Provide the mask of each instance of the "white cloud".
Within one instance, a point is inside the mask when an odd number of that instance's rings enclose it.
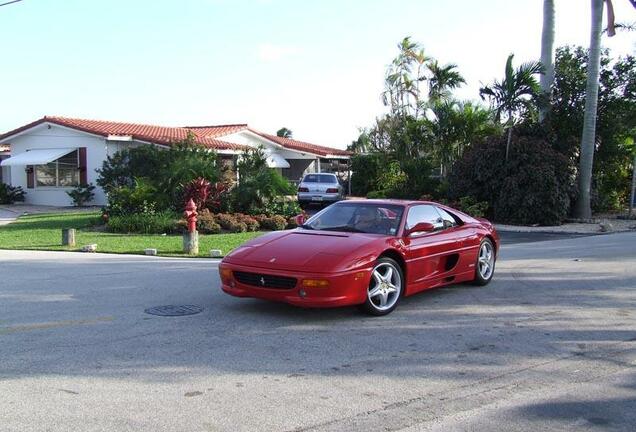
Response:
[[[292,56],[299,52],[298,48],[291,46],[271,44],[272,43],[265,43],[259,45],[257,54],[259,59],[265,62],[273,62],[278,61],[284,58]]]

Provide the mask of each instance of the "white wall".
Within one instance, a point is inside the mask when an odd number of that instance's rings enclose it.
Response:
[[[96,186],[94,199],[89,204],[94,205],[106,205],[107,199],[102,189],[95,184],[98,176],[95,170],[100,168],[107,155],[111,155],[122,148],[133,143],[111,142],[102,137],[96,136],[71,129],[55,125],[42,124],[17,137],[7,140],[11,145],[11,155],[16,155],[32,149],[73,148],[86,147],[87,181]],[[16,186],[21,186],[26,192],[25,202],[31,204],[61,206],[72,206],[72,199],[65,193],[73,188],[62,188],[40,187],[36,186],[31,189],[27,188],[27,178],[24,166],[14,166],[11,170],[11,185]]]

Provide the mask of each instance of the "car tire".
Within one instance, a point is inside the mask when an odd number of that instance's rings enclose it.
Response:
[[[398,305],[403,295],[406,285],[403,272],[401,266],[393,259],[386,257],[381,257],[376,262],[373,269],[369,284],[365,291],[366,297],[365,303],[360,306],[360,310],[367,314],[375,316],[382,316],[391,313]]]
[[[487,238],[485,238],[480,245],[475,265],[475,277],[473,281],[473,285],[483,286],[487,285],[493,278],[495,270],[496,254],[494,246],[491,240]]]

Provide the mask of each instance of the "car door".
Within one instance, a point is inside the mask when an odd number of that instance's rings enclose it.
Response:
[[[451,214],[451,212],[436,206],[437,209],[445,223],[448,227],[454,227],[453,232],[455,236],[455,242],[458,255],[458,261],[452,270],[454,274],[473,271],[476,258],[480,243],[480,239],[476,229],[472,224],[465,225],[461,223],[461,219]]]
[[[430,222],[436,229],[432,232],[412,233],[404,238],[405,252],[408,265],[408,280],[410,292],[416,292],[443,283],[457,263],[458,258],[458,250],[462,243],[457,241],[457,224],[447,224],[435,205],[423,204],[410,207],[407,216],[405,228],[409,228],[420,222]]]

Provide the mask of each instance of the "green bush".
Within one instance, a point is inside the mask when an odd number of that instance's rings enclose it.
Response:
[[[267,215],[281,215],[287,217],[295,216],[303,212],[296,198],[290,199],[283,197],[278,197],[266,203],[263,209]]]
[[[532,224],[551,225],[560,224],[567,216],[570,206],[573,178],[568,159],[556,151],[542,139],[534,136],[514,136],[511,144],[509,160],[505,161],[505,138],[494,137],[481,144],[475,145],[465,152],[463,158],[455,164],[449,179],[450,188],[449,193],[451,198],[456,200],[462,197],[470,197],[476,202],[490,202],[491,215],[495,221],[516,224]]]
[[[0,183],[0,204],[12,204],[16,202],[24,202],[26,193],[20,186],[14,187],[4,183]]]
[[[175,232],[179,227],[178,217],[173,211],[163,211],[152,214],[126,214],[109,217],[107,226],[109,231],[120,233],[159,234]]]
[[[385,190],[380,190],[378,191],[371,191],[367,193],[366,197],[369,199],[383,199],[388,197],[388,192]]]
[[[187,138],[179,142],[175,142],[169,149],[165,150],[153,145],[146,145],[122,150],[109,157],[102,163],[102,168],[98,170],[99,176],[97,183],[109,194],[114,190],[122,188],[134,188],[137,178],[145,178],[147,183],[154,191],[154,196],[149,200],[156,204],[158,210],[167,209],[182,210],[186,185],[199,177],[211,183],[216,182],[220,175],[220,165],[214,152],[197,144],[193,135],[189,134]]]
[[[378,153],[373,154],[357,155],[351,156],[351,169],[352,173],[351,180],[351,193],[356,196],[366,196],[369,192],[384,188],[380,183],[380,176],[386,163],[386,157]]]
[[[267,230],[284,230],[287,225],[287,221],[284,216],[276,215],[275,216],[267,217],[263,219],[260,223],[262,229]]]
[[[287,180],[280,175],[277,171],[270,169],[267,165],[264,152],[262,148],[251,149],[243,153],[238,163],[239,181],[237,185],[232,189],[231,194],[232,209],[235,211],[252,214],[263,212],[267,204],[275,200],[277,197],[294,194],[295,190]]]
[[[466,197],[460,197],[458,203],[451,206],[473,217],[477,218],[481,217],[485,217],[489,208],[489,204],[487,201],[483,201],[477,202],[473,197],[464,196]]]
[[[108,193],[108,204],[107,213],[111,216],[116,216],[134,214],[154,214],[157,210],[158,205],[155,200],[156,194],[156,189],[143,179],[140,178],[135,180],[133,187],[127,186],[112,187]]]
[[[66,192],[69,197],[73,200],[74,205],[79,207],[84,205],[89,202],[93,199],[94,195],[95,186],[91,183],[92,184],[79,185],[72,190]]]

